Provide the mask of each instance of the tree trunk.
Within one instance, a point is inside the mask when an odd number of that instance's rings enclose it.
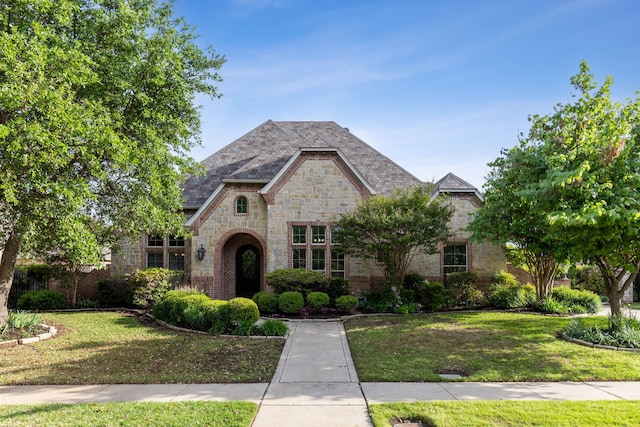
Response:
[[[599,269],[604,280],[605,288],[605,293],[610,301],[610,308],[612,317],[621,313],[621,301],[625,293],[632,284],[638,274],[638,270],[640,267],[640,261],[635,263],[635,271],[631,272],[623,268],[616,268],[609,263],[605,257],[596,257],[595,261]]]
[[[12,231],[7,240],[4,249],[0,255],[0,326],[6,325],[8,318],[8,301],[10,290],[12,285],[15,266],[20,245],[20,238]]]
[[[525,250],[524,252],[526,263],[534,285],[536,289],[536,295],[537,301],[540,301],[549,297],[550,297],[553,291],[553,282],[558,266],[558,264],[553,256],[545,253],[536,253]]]

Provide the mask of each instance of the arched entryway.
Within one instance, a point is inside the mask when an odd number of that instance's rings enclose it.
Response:
[[[242,296],[251,298],[255,293],[261,291],[265,267],[265,252],[263,241],[259,235],[255,235],[250,231],[244,231],[230,232],[220,249],[221,274],[220,281],[222,285],[221,299],[229,299]]]
[[[239,248],[236,254],[236,266],[235,270],[236,284],[236,296],[250,298],[256,293],[260,291],[261,274],[261,262],[259,250],[254,245],[244,245]]]

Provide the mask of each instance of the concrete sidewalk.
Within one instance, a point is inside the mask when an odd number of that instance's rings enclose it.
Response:
[[[359,383],[341,321],[289,321],[290,333],[271,383],[241,384],[78,385],[64,386],[0,386],[0,404],[112,402],[119,401],[158,401],[162,402],[192,400],[228,401],[235,400],[251,401],[260,405],[253,427],[288,426],[371,426],[367,404],[438,400],[640,400],[640,382],[587,382],[499,383],[448,382],[430,383]]]

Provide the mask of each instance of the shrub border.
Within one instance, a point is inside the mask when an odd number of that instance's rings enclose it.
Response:
[[[570,337],[563,332],[560,337],[562,339],[568,342],[574,343],[583,346],[594,348],[609,350],[618,351],[622,351],[640,353],[640,348],[629,348],[623,347],[607,346],[596,344],[586,341],[575,338]]]

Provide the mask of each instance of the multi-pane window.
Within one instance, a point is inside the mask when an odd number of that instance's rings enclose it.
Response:
[[[170,236],[169,239],[169,247],[184,247],[184,238],[182,237],[178,237]]]
[[[320,271],[328,275],[335,277],[345,277],[345,259],[344,254],[340,254],[336,251],[332,249],[332,245],[335,241],[333,234],[335,227],[331,227],[324,225],[291,225],[291,244],[290,248],[292,268],[304,268],[315,271]]]
[[[326,269],[326,249],[312,249],[312,258],[311,269],[315,271],[320,271],[324,272]]]
[[[184,271],[185,267],[184,258],[184,252],[169,252],[168,257],[168,269],[173,270]]]
[[[162,236],[156,235],[149,235],[147,238],[147,246],[152,247],[162,247],[164,244],[164,240]]]
[[[325,244],[326,239],[325,237],[325,233],[326,227],[322,226],[313,226],[311,227],[312,235],[312,244],[316,245],[317,244]]]
[[[292,252],[292,268],[306,268],[306,248],[304,249],[293,249]]]
[[[445,274],[455,272],[462,272],[467,271],[467,245],[464,243],[449,243],[444,247],[443,262],[443,271]]]
[[[163,252],[147,252],[147,267],[150,268],[162,268],[163,266]]]
[[[248,201],[246,197],[242,196],[241,196],[236,199],[236,214],[247,214],[248,212]]]
[[[166,238],[156,235],[148,235],[146,241],[146,267],[161,268],[184,271],[185,267],[184,252],[185,241],[184,237],[169,236]]]
[[[306,244],[306,237],[307,227],[305,226],[293,226],[292,229],[292,243],[295,244]]]
[[[345,278],[345,261],[344,254],[337,251],[331,250],[331,260],[330,273],[332,277],[336,277]]]

